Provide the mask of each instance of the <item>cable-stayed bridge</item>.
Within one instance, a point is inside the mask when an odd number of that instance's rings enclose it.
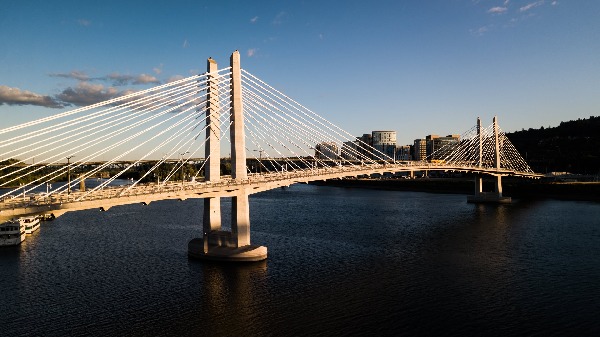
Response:
[[[4,160],[0,169],[0,219],[6,219],[22,215],[51,213],[57,216],[69,211],[92,209],[108,210],[112,206],[169,199],[203,198],[204,202],[203,238],[190,241],[189,252],[194,257],[233,260],[258,260],[266,258],[267,248],[250,244],[248,195],[279,187],[319,180],[375,174],[440,170],[477,173],[475,201],[502,200],[501,176],[537,177],[498,126],[496,118],[490,126],[483,127],[480,122],[461,135],[458,141],[438,149],[424,161],[401,161],[363,142],[241,68],[238,51],[232,54],[229,68],[218,69],[215,59],[207,60],[207,72],[102,102],[0,130],[0,153]],[[220,197],[232,197],[232,231],[221,230]],[[481,192],[481,175],[496,176],[496,190],[492,193]],[[101,176],[116,166],[119,170],[93,187],[85,188],[85,179]],[[137,174],[127,185],[115,186],[116,179],[129,177],[134,170]]]

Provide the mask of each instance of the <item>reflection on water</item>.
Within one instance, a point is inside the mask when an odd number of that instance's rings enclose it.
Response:
[[[296,185],[251,196],[252,241],[269,247],[269,260],[257,263],[234,265],[201,262],[187,259],[187,241],[201,234],[202,204],[201,200],[167,201],[110,208],[108,212],[85,211],[69,213],[44,224],[19,247],[0,248],[0,288],[7,289],[0,298],[0,323],[2,334],[60,336],[94,335],[113,336],[345,335],[380,334],[466,335],[472,333],[490,335],[589,335],[600,328],[596,318],[600,302],[600,255],[596,253],[600,237],[600,204],[557,201],[524,201],[502,206],[467,204],[463,195],[381,191]],[[222,207],[227,218],[230,207]]]
[[[257,301],[257,297],[261,296],[266,286],[267,268],[267,261],[262,261],[237,265],[192,261],[201,267],[202,274],[201,285],[201,293],[205,294],[202,303],[203,318],[202,323],[203,328],[216,334],[231,335],[246,335],[249,328],[259,331],[267,331],[268,325],[262,320],[261,307]]]

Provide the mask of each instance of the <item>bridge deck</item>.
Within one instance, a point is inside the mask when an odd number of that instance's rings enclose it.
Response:
[[[371,174],[426,171],[452,171],[476,173],[499,176],[515,176],[537,178],[542,176],[536,174],[467,166],[424,164],[413,165],[407,164],[376,164],[378,165],[346,166],[316,168],[286,172],[259,174],[253,174],[243,180],[235,180],[225,177],[215,182],[196,182],[157,184],[153,183],[130,186],[108,187],[92,192],[73,191],[70,195],[63,194],[53,195],[39,194],[6,198],[0,202],[0,221],[22,215],[52,213],[57,217],[69,211],[92,209],[107,210],[113,206],[138,203],[147,204],[153,201],[172,199],[178,199],[220,197],[231,197],[237,195],[242,191],[251,194],[297,183],[307,183],[311,181],[332,179]]]

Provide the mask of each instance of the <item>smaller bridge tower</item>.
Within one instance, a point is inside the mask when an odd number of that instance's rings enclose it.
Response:
[[[502,183],[501,179],[504,174],[501,171],[501,157],[500,150],[501,146],[499,136],[499,130],[497,116],[494,116],[493,120],[494,138],[494,160],[496,172],[491,174],[495,179],[495,188],[493,192],[483,192],[483,179],[481,174],[476,174],[475,181],[475,194],[467,197],[467,201],[471,203],[511,203],[511,198],[502,195]],[[483,138],[480,119],[478,116],[477,121],[477,133],[479,148],[478,166],[481,170],[483,163]]]

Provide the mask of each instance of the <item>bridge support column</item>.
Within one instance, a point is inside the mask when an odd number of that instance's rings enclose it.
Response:
[[[502,198],[502,186],[501,177],[503,176],[497,175],[495,181],[495,192],[499,198]]]
[[[195,258],[223,261],[260,261],[267,258],[267,247],[250,245],[250,225],[248,193],[242,189],[238,194],[232,198],[232,217],[231,232],[221,230],[220,198],[206,198],[204,202],[204,238],[191,240],[188,245],[188,256]],[[242,104],[240,54],[236,50],[231,56],[231,116],[230,136],[231,144],[232,178],[239,181],[247,180],[243,108]],[[213,172],[220,167],[215,164],[217,158],[220,162],[220,149],[215,148],[210,151],[216,151],[217,155],[212,154],[209,158],[209,163],[214,164],[215,168],[211,165],[209,180],[213,178],[218,179]],[[209,125],[206,132],[215,131],[214,126],[218,129],[218,117],[214,124]],[[211,84],[209,97],[218,97],[218,90],[212,91]],[[206,136],[211,141],[214,132]],[[209,58],[209,73],[212,72]],[[216,62],[214,70],[216,72]],[[217,143],[220,138],[216,138]]]
[[[474,195],[467,196],[467,202],[472,203],[511,203],[511,198],[502,195],[502,190],[501,175],[494,176],[494,191],[483,191],[483,177],[479,175],[475,177],[475,184]]]
[[[478,174],[475,178],[475,191],[474,195],[480,195],[483,191],[483,178],[479,175]]]

